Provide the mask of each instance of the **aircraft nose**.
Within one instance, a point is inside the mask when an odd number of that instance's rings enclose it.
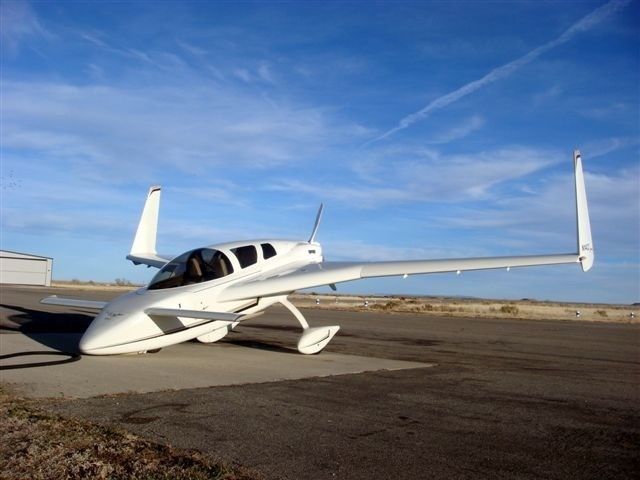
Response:
[[[103,311],[95,318],[81,338],[79,344],[79,349],[81,353],[89,355],[99,355],[107,353],[106,349],[114,342],[113,333],[113,327],[112,320],[113,314]]]
[[[88,354],[86,355],[96,354],[101,347],[99,340],[95,335],[88,331],[81,337],[79,344],[79,349],[82,354]]]

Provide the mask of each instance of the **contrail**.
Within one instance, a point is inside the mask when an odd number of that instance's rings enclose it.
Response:
[[[567,29],[562,35],[536,48],[519,58],[492,70],[484,76],[434,100],[420,110],[401,119],[398,125],[378,137],[368,141],[363,146],[376,142],[410,126],[416,122],[426,117],[435,111],[443,108],[489,84],[508,76],[521,67],[531,62],[544,53],[567,42],[580,33],[588,30],[628,4],[632,0],[612,0],[587,15]]]

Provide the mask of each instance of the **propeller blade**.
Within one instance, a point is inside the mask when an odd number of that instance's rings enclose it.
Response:
[[[314,242],[316,234],[318,230],[322,215],[323,211],[323,204],[321,203],[317,214],[313,230],[308,242],[310,243]]]

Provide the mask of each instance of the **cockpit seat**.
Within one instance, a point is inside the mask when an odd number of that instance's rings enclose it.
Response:
[[[226,263],[225,262],[221,255],[215,255],[212,262],[212,266],[214,273],[214,278],[221,278],[229,274]]]
[[[200,259],[193,255],[187,262],[187,269],[185,281],[185,284],[192,284],[201,282],[203,278],[202,268]]]

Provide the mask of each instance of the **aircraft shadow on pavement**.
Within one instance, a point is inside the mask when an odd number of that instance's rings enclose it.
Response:
[[[281,346],[262,342],[253,340],[241,339],[225,339],[224,342],[233,345],[244,347],[257,349],[262,350],[290,354],[300,355],[296,349]]]
[[[0,364],[0,371],[17,369],[41,367],[57,365],[74,362],[80,360],[82,356],[78,353],[74,353],[57,351],[31,351],[27,352],[21,352],[4,355],[0,355],[0,362],[13,358],[19,357],[38,356],[36,357],[47,356],[62,356],[67,357],[60,360],[40,361],[6,365]]]
[[[11,314],[0,318],[0,334],[7,334],[11,332],[18,332],[53,350],[45,352],[22,352],[11,354],[11,357],[29,355],[66,355],[75,360],[55,360],[51,362],[26,363],[24,368],[64,363],[80,359],[79,346],[79,341],[95,316],[80,310],[74,313],[65,312],[55,313],[13,305],[1,304],[0,306],[19,313]],[[18,368],[14,364],[5,368]],[[10,357],[6,355],[0,358],[2,360]]]

